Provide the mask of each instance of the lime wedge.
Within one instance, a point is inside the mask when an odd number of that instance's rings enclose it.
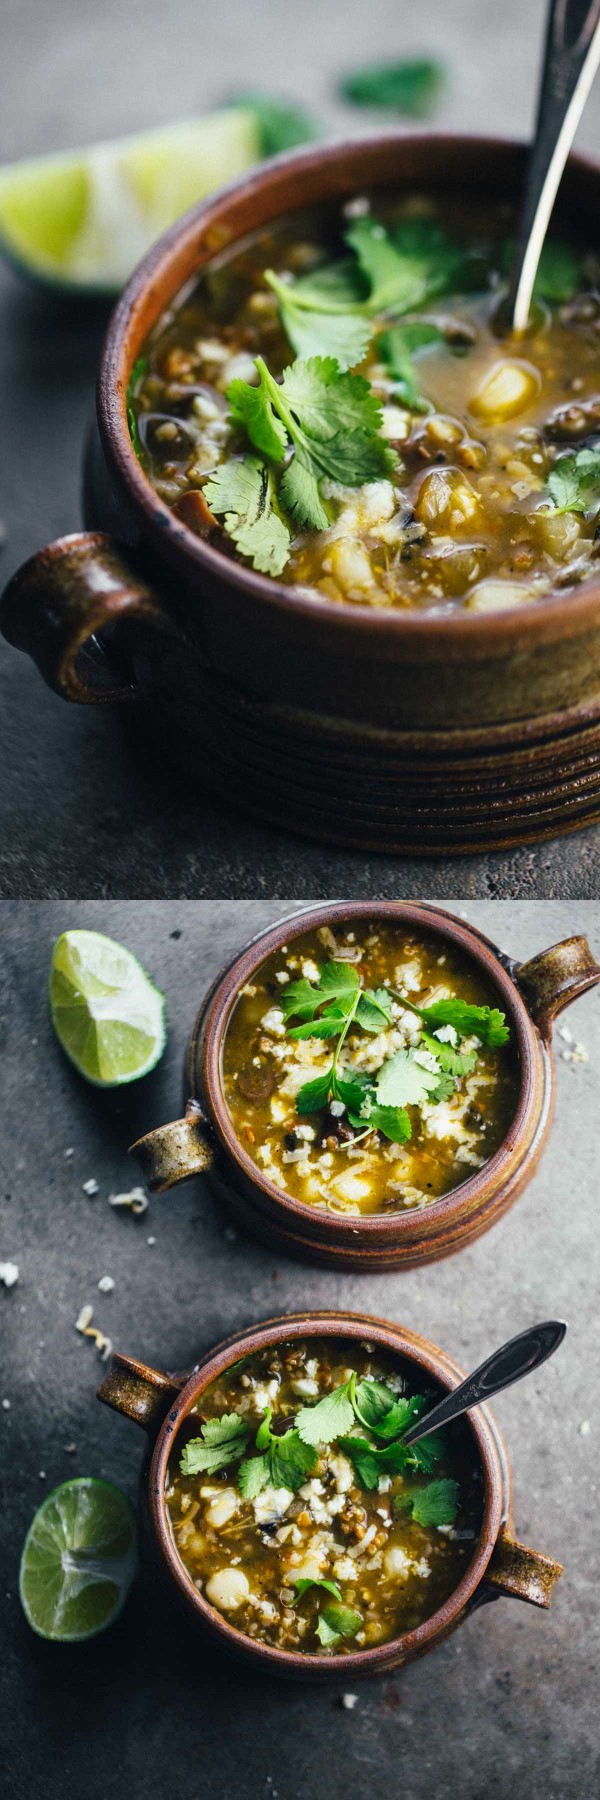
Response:
[[[135,1512],[126,1496],[111,1484],[101,1479],[81,1478],[65,1482],[49,1494],[33,1519],[22,1553],[19,1584],[21,1602],[29,1625],[41,1637],[65,1642],[83,1640],[103,1631],[120,1614],[137,1568]]]
[[[53,948],[50,967],[49,998],[52,1022],[63,1049],[82,1075],[98,1086],[113,1087],[138,1079],[154,1068],[166,1047],[165,1000],[132,953],[105,935],[85,930],[72,930],[60,936]]]
[[[182,121],[78,151],[30,159],[0,168],[0,248],[22,269],[40,280],[68,289],[96,294],[117,292],[156,237],[189,207],[275,150],[312,136],[311,123],[302,111],[256,95],[244,102],[198,119]]]

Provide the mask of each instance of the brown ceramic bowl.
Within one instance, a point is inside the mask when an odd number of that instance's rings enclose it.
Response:
[[[192,1030],[187,1063],[187,1107],[185,1117],[145,1135],[133,1147],[151,1191],[162,1191],[206,1169],[219,1193],[254,1233],[320,1264],[365,1271],[399,1268],[433,1260],[458,1250],[489,1228],[508,1208],[533,1174],[549,1129],[553,1100],[553,1066],[550,1046],[552,1022],[557,1013],[600,980],[600,970],[584,937],[571,938],[524,964],[513,963],[472,926],[433,905],[383,901],[321,903],[279,921],[249,944],[218,977],[203,1003]],[[446,1196],[421,1209],[389,1214],[344,1217],[297,1201],[277,1188],[259,1169],[235,1134],[221,1085],[221,1054],[227,1026],[241,988],[271,952],[311,928],[364,919],[390,921],[439,935],[441,946],[449,941],[475,961],[511,1023],[520,1074],[520,1093],[514,1120],[500,1148],[484,1166]]]
[[[561,1565],[515,1541],[512,1532],[509,1467],[503,1443],[487,1407],[477,1407],[467,1416],[484,1476],[484,1512],[481,1533],[471,1563],[450,1599],[428,1620],[412,1632],[374,1648],[332,1658],[283,1651],[245,1636],[212,1607],[195,1587],[178,1555],[170,1530],[164,1498],[166,1472],[176,1432],[205,1387],[242,1355],[270,1344],[285,1343],[311,1335],[363,1339],[411,1361],[445,1392],[461,1382],[464,1372],[436,1346],[400,1326],[362,1314],[331,1312],[298,1314],[267,1321],[227,1339],[185,1375],[164,1375],[130,1358],[116,1355],[97,1397],[143,1426],[150,1438],[150,1453],[141,1477],[142,1509],[155,1555],[172,1588],[181,1595],[189,1610],[223,1647],[268,1672],[299,1679],[333,1681],[380,1673],[400,1666],[429,1651],[459,1625],[476,1607],[503,1594],[543,1607],[549,1606],[554,1583],[562,1572]]]
[[[52,543],[18,572],[5,593],[0,626],[11,643],[33,656],[46,680],[67,700],[135,705],[141,725],[185,770],[264,819],[334,842],[378,849],[466,850],[530,840],[588,823],[600,816],[600,587],[597,580],[505,613],[435,617],[331,603],[256,574],[191,533],[160,501],[133,453],[127,422],[126,393],[130,372],[146,336],[183,284],[218,252],[284,214],[347,199],[357,192],[453,191],[518,199],[524,172],[526,147],[496,140],[389,133],[374,138],[311,148],[269,163],[186,215],[140,264],[117,306],[107,335],[98,385],[98,427],[87,458],[85,513],[89,531]],[[600,171],[580,158],[571,158],[561,190],[563,212],[595,242]]]

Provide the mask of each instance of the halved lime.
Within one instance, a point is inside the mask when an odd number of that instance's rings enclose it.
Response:
[[[186,120],[77,151],[29,159],[0,168],[0,246],[17,265],[36,278],[67,289],[97,294],[117,292],[156,237],[190,206],[274,151],[312,136],[312,126],[304,111],[252,95],[247,101],[198,119]]]
[[[43,1638],[68,1642],[90,1638],[109,1626],[121,1611],[137,1569],[136,1524],[134,1509],[124,1493],[102,1479],[80,1478],[67,1481],[50,1493],[36,1514],[25,1541],[21,1561],[19,1583],[20,1598],[29,1626]]]
[[[140,1078],[156,1066],[166,1044],[165,999],[132,953],[106,935],[86,930],[71,930],[63,934],[54,945],[50,965],[49,996],[51,1018],[61,1045],[81,1074],[94,1084],[113,1088]]]

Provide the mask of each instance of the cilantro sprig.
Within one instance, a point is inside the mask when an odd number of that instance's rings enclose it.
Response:
[[[353,368],[365,358],[371,337],[380,321],[406,315],[467,277],[468,261],[439,225],[428,218],[406,219],[388,227],[369,214],[353,222],[344,236],[355,260],[344,259],[321,267],[289,284],[272,270],[264,276],[278,298],[282,323],[293,349],[300,355],[334,355],[342,368]],[[420,342],[418,338],[404,341],[405,355]],[[412,381],[405,368],[399,372],[399,380]]]
[[[239,1486],[244,1498],[251,1499],[256,1498],[265,1486],[285,1487],[296,1493],[311,1473],[318,1459],[315,1450],[303,1440],[298,1430],[293,1427],[280,1436],[271,1431],[271,1409],[267,1409],[256,1435],[256,1449],[259,1453],[241,1464],[239,1475]]]
[[[560,514],[573,512],[592,519],[600,509],[600,448],[583,448],[559,458],[549,476],[547,484],[548,492],[554,511]]]
[[[439,1478],[411,1491],[402,1492],[394,1497],[394,1513],[409,1513],[416,1522],[424,1527],[446,1525],[452,1525],[457,1517],[459,1487],[456,1481],[450,1478]]]
[[[334,356],[314,356],[308,360],[296,359],[277,382],[261,355],[255,359],[258,385],[235,379],[226,391],[232,419],[249,441],[250,453],[235,457],[218,467],[205,485],[205,498],[242,554],[264,573],[280,574],[288,561],[293,529],[325,530],[331,522],[319,486],[325,476],[355,488],[394,468],[396,455],[381,433],[382,415],[380,404],[366,379],[343,371]]]
[[[336,1646],[340,1639],[355,1636],[360,1629],[363,1623],[362,1615],[356,1611],[341,1605],[333,1604],[323,1609],[319,1617],[316,1628],[316,1633],[323,1647],[328,1649]]]
[[[183,1450],[180,1462],[181,1472],[185,1475],[193,1475],[201,1473],[213,1473],[229,1465],[243,1456],[249,1440],[249,1430],[242,1418],[235,1412],[207,1420],[202,1425],[199,1437],[189,1440]]]
[[[455,996],[423,1008],[402,997],[402,1004],[420,1017],[423,1031],[418,1045],[400,1049],[384,1061],[376,1076],[340,1063],[340,1053],[352,1025],[377,1034],[394,1023],[393,996],[388,988],[362,989],[355,966],[340,962],[327,962],[314,983],[304,977],[288,985],[280,1003],[291,1039],[338,1040],[330,1066],[300,1088],[295,1101],[300,1115],[319,1112],[336,1100],[346,1109],[350,1124],[357,1130],[378,1130],[392,1142],[401,1144],[411,1137],[411,1122],[407,1108],[449,1099],[457,1081],[472,1072],[477,1062],[477,1050],[460,1051],[460,1038],[475,1033],[488,1048],[500,1048],[510,1037],[503,1012],[490,1007],[471,1005]],[[454,1043],[434,1035],[445,1026],[450,1028]]]

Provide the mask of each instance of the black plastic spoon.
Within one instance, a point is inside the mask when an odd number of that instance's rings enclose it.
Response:
[[[516,251],[506,312],[515,333],[525,332],[529,319],[534,285],[541,253],[559,185],[576,130],[600,62],[600,0],[550,0],[547,25],[544,60],[535,133],[529,157]]]
[[[474,1406],[488,1400],[495,1394],[538,1368],[559,1346],[565,1337],[567,1326],[563,1321],[550,1320],[529,1328],[510,1340],[492,1354],[467,1378],[405,1433],[402,1440],[407,1446],[418,1441],[440,1426],[446,1424]]]

